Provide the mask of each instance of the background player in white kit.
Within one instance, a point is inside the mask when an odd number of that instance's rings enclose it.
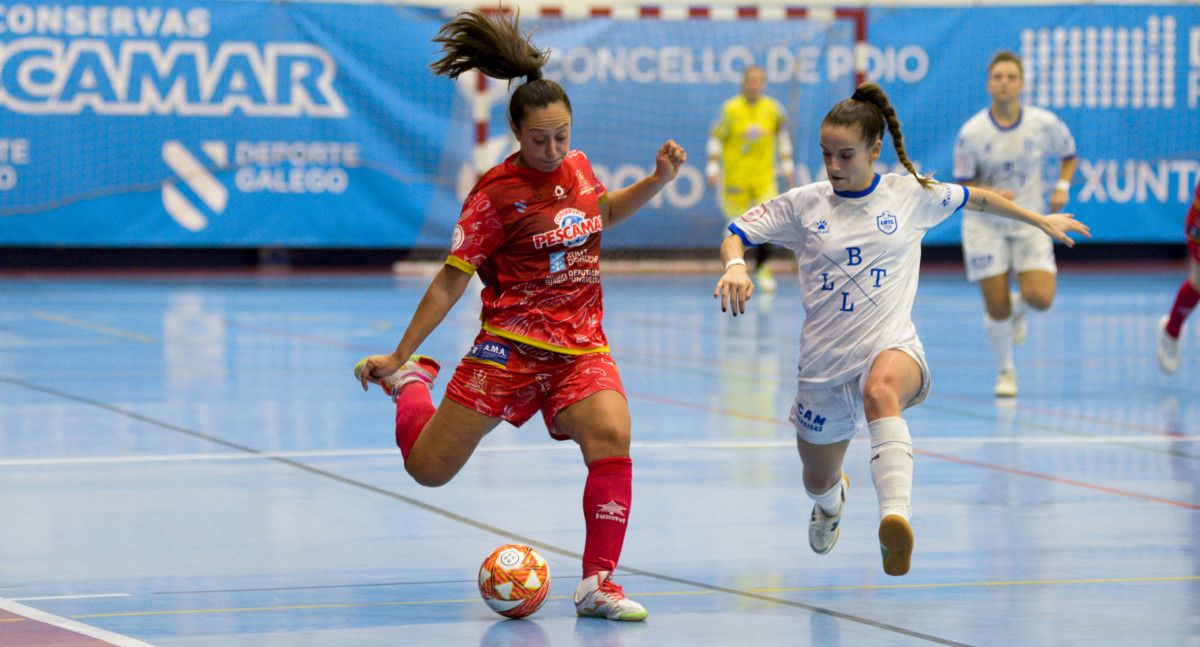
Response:
[[[911,437],[901,411],[922,401],[930,388],[930,375],[911,315],[918,282],[921,240],[927,230],[964,206],[1029,223],[1070,246],[1066,231],[1088,234],[1088,228],[1065,214],[1039,215],[987,190],[971,190],[956,184],[942,184],[918,176],[903,147],[900,124],[882,88],[866,82],[825,116],[820,131],[820,143],[829,180],[795,188],[749,210],[728,227],[733,232],[720,247],[726,270],[714,292],[724,310],[731,308],[734,316],[743,313],[754,288],[742,258],[746,246],[772,242],[791,249],[797,256],[804,310],[797,395],[789,416],[796,428],[805,488],[815,503],[809,525],[810,546],[819,554],[830,552],[838,538],[848,483],[841,467],[851,437],[869,431],[872,446],[871,470],[878,497],[881,521],[878,529],[885,573],[903,576],[909,569],[914,539],[909,523],[913,459]],[[885,123],[899,159],[912,175],[876,175],[873,167],[880,154]]]
[[[1057,212],[1068,202],[1070,182],[1077,165],[1075,142],[1066,125],[1050,111],[1020,103],[1024,77],[1022,60],[1010,51],[1000,51],[989,62],[987,86],[992,105],[974,115],[961,127],[953,155],[955,180],[970,187],[987,188],[1021,206],[1037,212]],[[1056,290],[1056,267],[1051,239],[1035,227],[966,210],[962,225],[962,243],[968,280],[979,283],[985,304],[984,329],[996,359],[998,371],[993,393],[999,397],[1016,397],[1017,389],[1013,348],[1026,338],[1025,305],[1043,312],[1051,306]],[[1045,174],[1048,165],[1058,166],[1058,178],[1047,204]],[[1015,272],[1020,291],[1010,294],[1009,271]]]

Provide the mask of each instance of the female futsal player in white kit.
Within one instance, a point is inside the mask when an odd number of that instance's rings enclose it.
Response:
[[[872,448],[870,465],[880,510],[879,537],[885,573],[899,576],[909,571],[914,539],[909,523],[913,459],[911,437],[901,411],[922,401],[930,388],[930,373],[910,314],[918,285],[921,240],[927,230],[964,206],[1032,224],[1059,241],[1072,245],[1066,231],[1088,235],[1088,228],[1066,214],[1039,215],[987,190],[970,190],[958,184],[943,184],[918,176],[903,147],[900,124],[886,95],[877,84],[865,83],[827,114],[820,129],[820,144],[829,180],[795,188],[749,210],[729,226],[731,233],[719,250],[727,267],[714,292],[723,309],[741,315],[755,289],[742,259],[746,247],[771,242],[791,249],[797,256],[805,318],[802,326],[797,395],[789,416],[796,429],[805,489],[815,502],[809,525],[810,546],[818,555],[831,551],[839,536],[848,483],[841,466],[850,440],[858,433],[869,433]],[[891,135],[898,158],[912,175],[876,174],[873,167],[880,154],[885,125]]]

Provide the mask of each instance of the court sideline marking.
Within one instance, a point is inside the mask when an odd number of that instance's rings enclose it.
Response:
[[[119,647],[152,647],[150,644],[130,637],[111,632],[76,621],[58,616],[0,597],[0,609],[20,617],[10,620],[4,620],[0,622],[22,622],[33,621],[65,631],[95,639]],[[47,641],[46,645],[61,644],[56,640],[52,643]]]

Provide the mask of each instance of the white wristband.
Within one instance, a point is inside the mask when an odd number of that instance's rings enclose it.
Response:
[[[1070,182],[1067,180],[1061,179],[1056,182],[1055,187],[1055,191],[1065,191],[1069,192],[1070,186]]]
[[[733,266],[738,265],[746,266],[745,258],[734,258],[726,262],[725,266],[726,270],[727,270]]]
[[[709,161],[706,165],[706,177],[715,177],[719,175],[719,164],[715,161]]]

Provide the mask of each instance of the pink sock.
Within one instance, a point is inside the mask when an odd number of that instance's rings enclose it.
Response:
[[[1165,329],[1169,335],[1176,338],[1180,336],[1183,323],[1200,299],[1200,292],[1191,284],[1189,280],[1185,280],[1179,289],[1168,319]]]
[[[436,410],[433,404],[429,388],[422,383],[411,382],[401,388],[396,400],[395,441],[406,461],[419,435]]]
[[[585,545],[583,555],[583,577],[586,578],[600,571],[613,571],[618,563],[626,531],[629,508],[631,503],[632,477],[632,460],[627,457],[610,457],[595,461],[588,466],[589,471],[584,490],[583,503],[586,531]]]

